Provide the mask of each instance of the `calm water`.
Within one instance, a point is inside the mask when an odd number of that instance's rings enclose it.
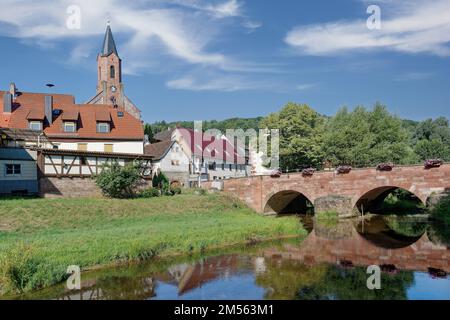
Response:
[[[117,268],[82,275],[83,289],[78,291],[68,291],[63,285],[20,298],[59,299],[250,299],[450,299],[450,280],[447,274],[450,270],[450,258],[448,244],[444,239],[442,230],[427,223],[425,219],[376,216],[363,222],[359,220],[321,224],[304,217],[300,219],[310,233],[305,239],[285,241],[251,247],[232,249],[226,254],[200,258],[181,258],[170,261],[149,262],[144,264]],[[380,290],[368,290],[366,284],[367,278],[366,269],[368,265],[379,265],[382,270]]]

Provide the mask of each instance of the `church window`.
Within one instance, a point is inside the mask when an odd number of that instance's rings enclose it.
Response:
[[[115,68],[114,66],[110,66],[110,78],[113,79],[115,78]]]

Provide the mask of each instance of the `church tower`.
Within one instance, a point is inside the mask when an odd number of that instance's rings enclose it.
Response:
[[[108,24],[102,46],[101,51],[97,57],[98,78],[97,85],[97,95],[89,101],[88,104],[106,104],[111,105],[120,110],[124,110],[130,113],[137,118],[140,119],[140,111],[124,93],[124,86],[122,82],[122,61],[119,56],[113,36],[110,25]]]

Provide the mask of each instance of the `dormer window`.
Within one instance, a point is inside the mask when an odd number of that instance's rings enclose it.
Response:
[[[29,121],[29,128],[32,130],[41,131],[42,129],[42,121]]]
[[[64,122],[64,132],[72,133],[76,132],[77,128],[76,123],[74,122]]]
[[[110,131],[110,124],[105,122],[98,122],[97,125],[97,133],[109,133]]]

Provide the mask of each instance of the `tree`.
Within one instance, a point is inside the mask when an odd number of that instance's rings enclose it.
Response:
[[[112,164],[104,167],[102,171],[95,179],[97,184],[105,195],[114,198],[128,198],[133,197],[135,193],[135,189],[140,177],[139,172],[139,165],[134,165],[132,164],[124,166],[120,166],[117,162],[113,162]]]
[[[415,152],[420,160],[424,160],[432,158],[440,158],[446,161],[450,161],[450,133],[449,120],[444,117],[440,117],[434,120],[428,119],[419,123],[413,134],[412,141]]]
[[[292,103],[288,103],[280,112],[274,113],[262,120],[260,126],[261,128],[276,129],[280,129],[280,164],[283,169],[299,169],[312,166],[317,168],[322,166],[323,158],[322,146],[324,123],[324,117],[319,114],[308,106]]]
[[[407,130],[403,126],[402,121],[388,112],[385,106],[376,104],[373,110],[369,111],[362,107],[357,107],[351,113],[345,107],[338,111],[336,115],[328,121],[324,141],[324,151],[326,159],[330,161],[335,165],[349,164],[358,167],[372,166],[382,162],[391,162],[399,164],[409,163],[415,161],[413,150],[409,145],[409,138]]]
[[[162,195],[165,195],[169,193],[170,189],[170,185],[169,180],[165,174],[162,172],[160,171],[153,177],[152,182],[152,187],[160,190]]]
[[[152,128],[153,127],[149,124],[145,124],[144,127],[144,134],[148,136],[148,141],[151,143],[155,142],[154,141],[154,134]]]

